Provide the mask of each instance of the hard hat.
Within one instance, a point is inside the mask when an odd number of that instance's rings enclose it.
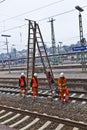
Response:
[[[64,73],[60,73],[60,77],[64,77]]]
[[[34,73],[34,76],[37,77],[37,73]]]
[[[24,76],[24,73],[21,73],[21,76]]]

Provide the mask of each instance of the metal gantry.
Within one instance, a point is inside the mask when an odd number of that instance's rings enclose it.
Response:
[[[46,75],[47,77],[47,74],[48,70],[49,70],[53,78],[54,78],[52,70],[48,56],[46,50],[44,42],[42,36],[39,26],[36,22],[36,21],[29,20],[27,19],[29,23],[28,34],[28,38],[27,53],[27,86],[29,86],[30,81],[34,73],[36,72],[35,67],[35,59],[36,51],[38,50],[39,55],[42,63],[44,72]],[[50,88],[51,88],[49,81],[48,83]]]

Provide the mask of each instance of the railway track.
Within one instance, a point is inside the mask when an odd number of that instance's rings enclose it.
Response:
[[[52,69],[77,69],[82,68],[82,65],[80,63],[76,64],[72,64],[72,62],[67,64],[61,64],[63,65],[59,64],[61,65],[55,64],[57,65],[51,65]],[[17,66],[11,66],[10,70],[12,71],[17,70],[17,71],[20,70],[27,70],[27,66],[25,65],[20,65],[23,67]],[[40,65],[35,65],[35,68],[38,69],[42,69],[43,71],[42,63],[41,65],[39,64]],[[9,69],[5,67],[6,68],[0,68],[0,71],[9,71]],[[87,68],[87,65],[86,66]]]
[[[70,102],[75,103],[79,101],[83,104],[86,104],[87,102],[87,91],[81,90],[80,91],[76,90],[69,90],[69,94],[70,92],[69,96]],[[43,87],[42,87],[40,88],[39,89],[39,93],[38,97],[41,98],[51,98],[55,101],[58,101],[59,99],[58,90],[57,92],[53,90],[54,91],[49,91],[51,90]],[[9,86],[9,84],[7,85],[2,85],[4,86],[0,85],[0,93],[14,95],[20,95],[19,92],[19,91],[18,87],[12,86],[13,85]],[[32,96],[32,91],[30,90],[28,90],[26,97],[28,97]]]
[[[69,95],[71,95],[69,97],[70,101],[74,103],[78,101],[82,102],[82,104],[86,104],[87,102],[87,92],[85,91],[73,91],[71,90]],[[52,91],[49,90],[51,89],[45,89],[39,88],[38,97],[39,98],[52,98],[54,101],[58,101],[59,99],[59,92],[55,92],[54,90]],[[12,88],[10,87],[4,86],[6,87],[0,87],[0,93],[5,94],[13,95],[18,96],[20,96],[20,92],[19,94],[20,90],[19,89],[13,86]],[[26,97],[30,97],[31,96],[32,98],[32,92],[33,91],[29,90],[28,89]]]
[[[87,79],[67,79],[67,86],[71,89],[72,89],[79,90],[77,89],[82,90],[87,90]],[[0,85],[7,85],[12,86],[10,85],[15,85],[15,87],[18,87],[18,78],[9,78],[5,77],[7,78],[0,78]],[[47,79],[45,78],[39,78],[40,85],[42,85],[46,86],[47,89],[48,86]],[[55,78],[55,84],[57,87],[57,78]]]
[[[70,96],[69,97],[72,103],[73,102],[80,101],[85,104],[87,101],[87,92],[86,90],[87,86],[86,81],[87,83],[86,79],[80,79],[82,80],[76,79],[68,79],[68,83],[67,83],[69,90],[70,94],[69,94]],[[6,94],[19,95],[18,82],[18,78],[0,78],[0,92]],[[45,98],[52,97],[55,101],[59,100],[58,90],[56,93],[55,88],[57,87],[57,83],[56,82],[54,86],[52,86],[52,90],[51,92],[48,86],[47,81],[45,78],[39,78],[40,82],[39,93],[39,97],[43,97]],[[27,97],[32,95],[32,91],[30,90],[28,90],[26,97],[27,95]],[[57,81],[57,79],[54,80]]]
[[[72,61],[71,63],[63,64],[65,68],[82,68],[82,65],[80,63],[76,64],[72,64]],[[11,66],[11,70],[22,70],[27,69],[26,63],[25,65],[21,65],[21,68],[19,64],[19,66],[15,65],[17,66]],[[52,64],[54,65],[51,64],[53,69],[57,68],[61,69],[59,68],[63,68],[63,65],[62,67],[60,63],[60,65],[56,64],[57,65]],[[1,68],[0,66],[0,72],[1,70],[8,71],[9,70],[8,67]],[[42,68],[42,64],[38,64],[34,66],[37,68]]]
[[[79,121],[71,120],[73,119],[61,118],[57,117],[59,116],[53,116],[45,114],[47,113],[42,113],[42,114],[37,112],[25,110],[25,109],[16,108],[4,106],[0,106],[0,124],[7,125],[12,128],[14,128],[18,130],[55,130],[86,130],[87,128],[87,124],[81,121],[80,121],[80,117],[79,120]],[[83,104],[82,107],[86,105],[87,103],[87,92],[85,88],[86,88],[86,83],[87,81],[84,79],[81,80],[77,79],[78,80],[72,79],[68,79],[68,86],[71,85],[71,87],[69,87],[70,94],[69,97],[70,99],[68,107],[69,107],[71,103],[71,107],[73,103],[79,106],[81,104]],[[19,99],[20,96],[18,86],[18,78],[0,78],[0,95],[4,95],[5,97],[7,94],[8,99],[13,97],[13,98],[17,97]],[[54,102],[53,103],[57,104],[57,102],[60,102],[59,99],[58,93],[54,91],[55,89],[51,92],[47,84],[47,82],[45,78],[44,79],[40,78],[40,85],[39,91],[38,102],[42,104],[44,102],[48,105],[49,104],[44,101],[47,101],[47,98],[49,103],[49,98],[50,100],[52,96]],[[31,100],[32,96],[32,91],[30,90],[28,90],[27,94],[25,99],[27,100]],[[76,85],[77,87],[74,86]],[[55,80],[57,80],[56,78]],[[76,84],[75,82],[76,80]],[[56,83],[55,85],[57,85]],[[37,105],[37,102],[36,103]]]
[[[14,108],[0,105],[0,124],[7,125],[11,128],[14,128],[18,130],[49,130],[47,129],[52,130],[87,130],[87,123],[82,122],[79,120],[80,121],[76,121],[68,119],[59,118],[58,116],[54,116],[48,115],[45,113],[41,114],[41,113],[29,111],[27,110],[23,110],[18,108]]]

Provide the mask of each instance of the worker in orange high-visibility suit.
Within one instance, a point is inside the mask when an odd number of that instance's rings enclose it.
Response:
[[[31,88],[32,86],[33,97],[34,102],[35,101],[38,95],[38,88],[39,84],[37,76],[38,76],[37,73],[34,73],[34,75],[31,80],[30,85]]]
[[[66,84],[67,82],[67,80],[65,76],[64,77],[64,73],[60,73],[60,77],[58,79],[58,86],[60,93],[61,102],[68,102],[69,98],[69,92]]]
[[[47,74],[47,79],[50,84],[53,84],[55,82],[52,75],[50,71],[48,71]]]
[[[25,73],[21,73],[21,75],[19,79],[20,92],[20,95],[24,97],[25,97],[26,91],[27,91],[26,86],[26,78],[24,74]]]

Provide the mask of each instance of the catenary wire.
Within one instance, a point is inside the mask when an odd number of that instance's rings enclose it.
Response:
[[[76,10],[77,9],[71,9],[73,10],[66,11],[62,13],[56,14],[52,16],[38,20],[38,21],[42,21],[52,17],[55,17],[60,16],[65,14],[70,13]],[[26,26],[26,24],[25,24],[18,26],[5,30],[1,32],[0,33],[12,30],[16,29],[20,27]],[[87,6],[87,5],[86,5],[81,8],[86,8]],[[74,38],[79,37],[77,36],[73,37],[71,38]],[[65,0],[61,0],[63,1]],[[84,33],[84,35],[85,35],[85,34]]]
[[[52,5],[59,3],[63,1],[66,1],[64,0],[59,0],[57,1],[43,6],[30,11],[17,15],[13,17],[7,18],[9,19],[5,19],[2,21],[0,21],[1,22],[13,19],[24,15],[27,14],[40,10],[44,8],[46,8],[50,6],[54,6]]]
[[[52,16],[47,17],[42,19],[37,20],[38,22],[43,21],[52,17],[57,17],[65,14],[70,13],[76,10],[77,9],[71,9],[73,10],[69,10],[61,13],[56,14]],[[13,30],[20,27],[25,26],[27,25],[25,24],[18,26],[5,30],[1,32],[0,33],[8,31]],[[87,5],[85,6],[81,7],[83,8],[86,8],[87,6]]]
[[[69,13],[76,11],[76,9],[71,9],[73,10],[69,10],[61,13],[56,14],[52,16],[49,16],[49,19],[50,18],[59,16]],[[37,21],[43,21],[47,19],[48,19],[48,17],[44,18]],[[86,8],[87,6],[87,5],[85,6],[84,6],[81,8]]]
[[[0,3],[4,2],[5,1],[7,0],[1,0]]]

